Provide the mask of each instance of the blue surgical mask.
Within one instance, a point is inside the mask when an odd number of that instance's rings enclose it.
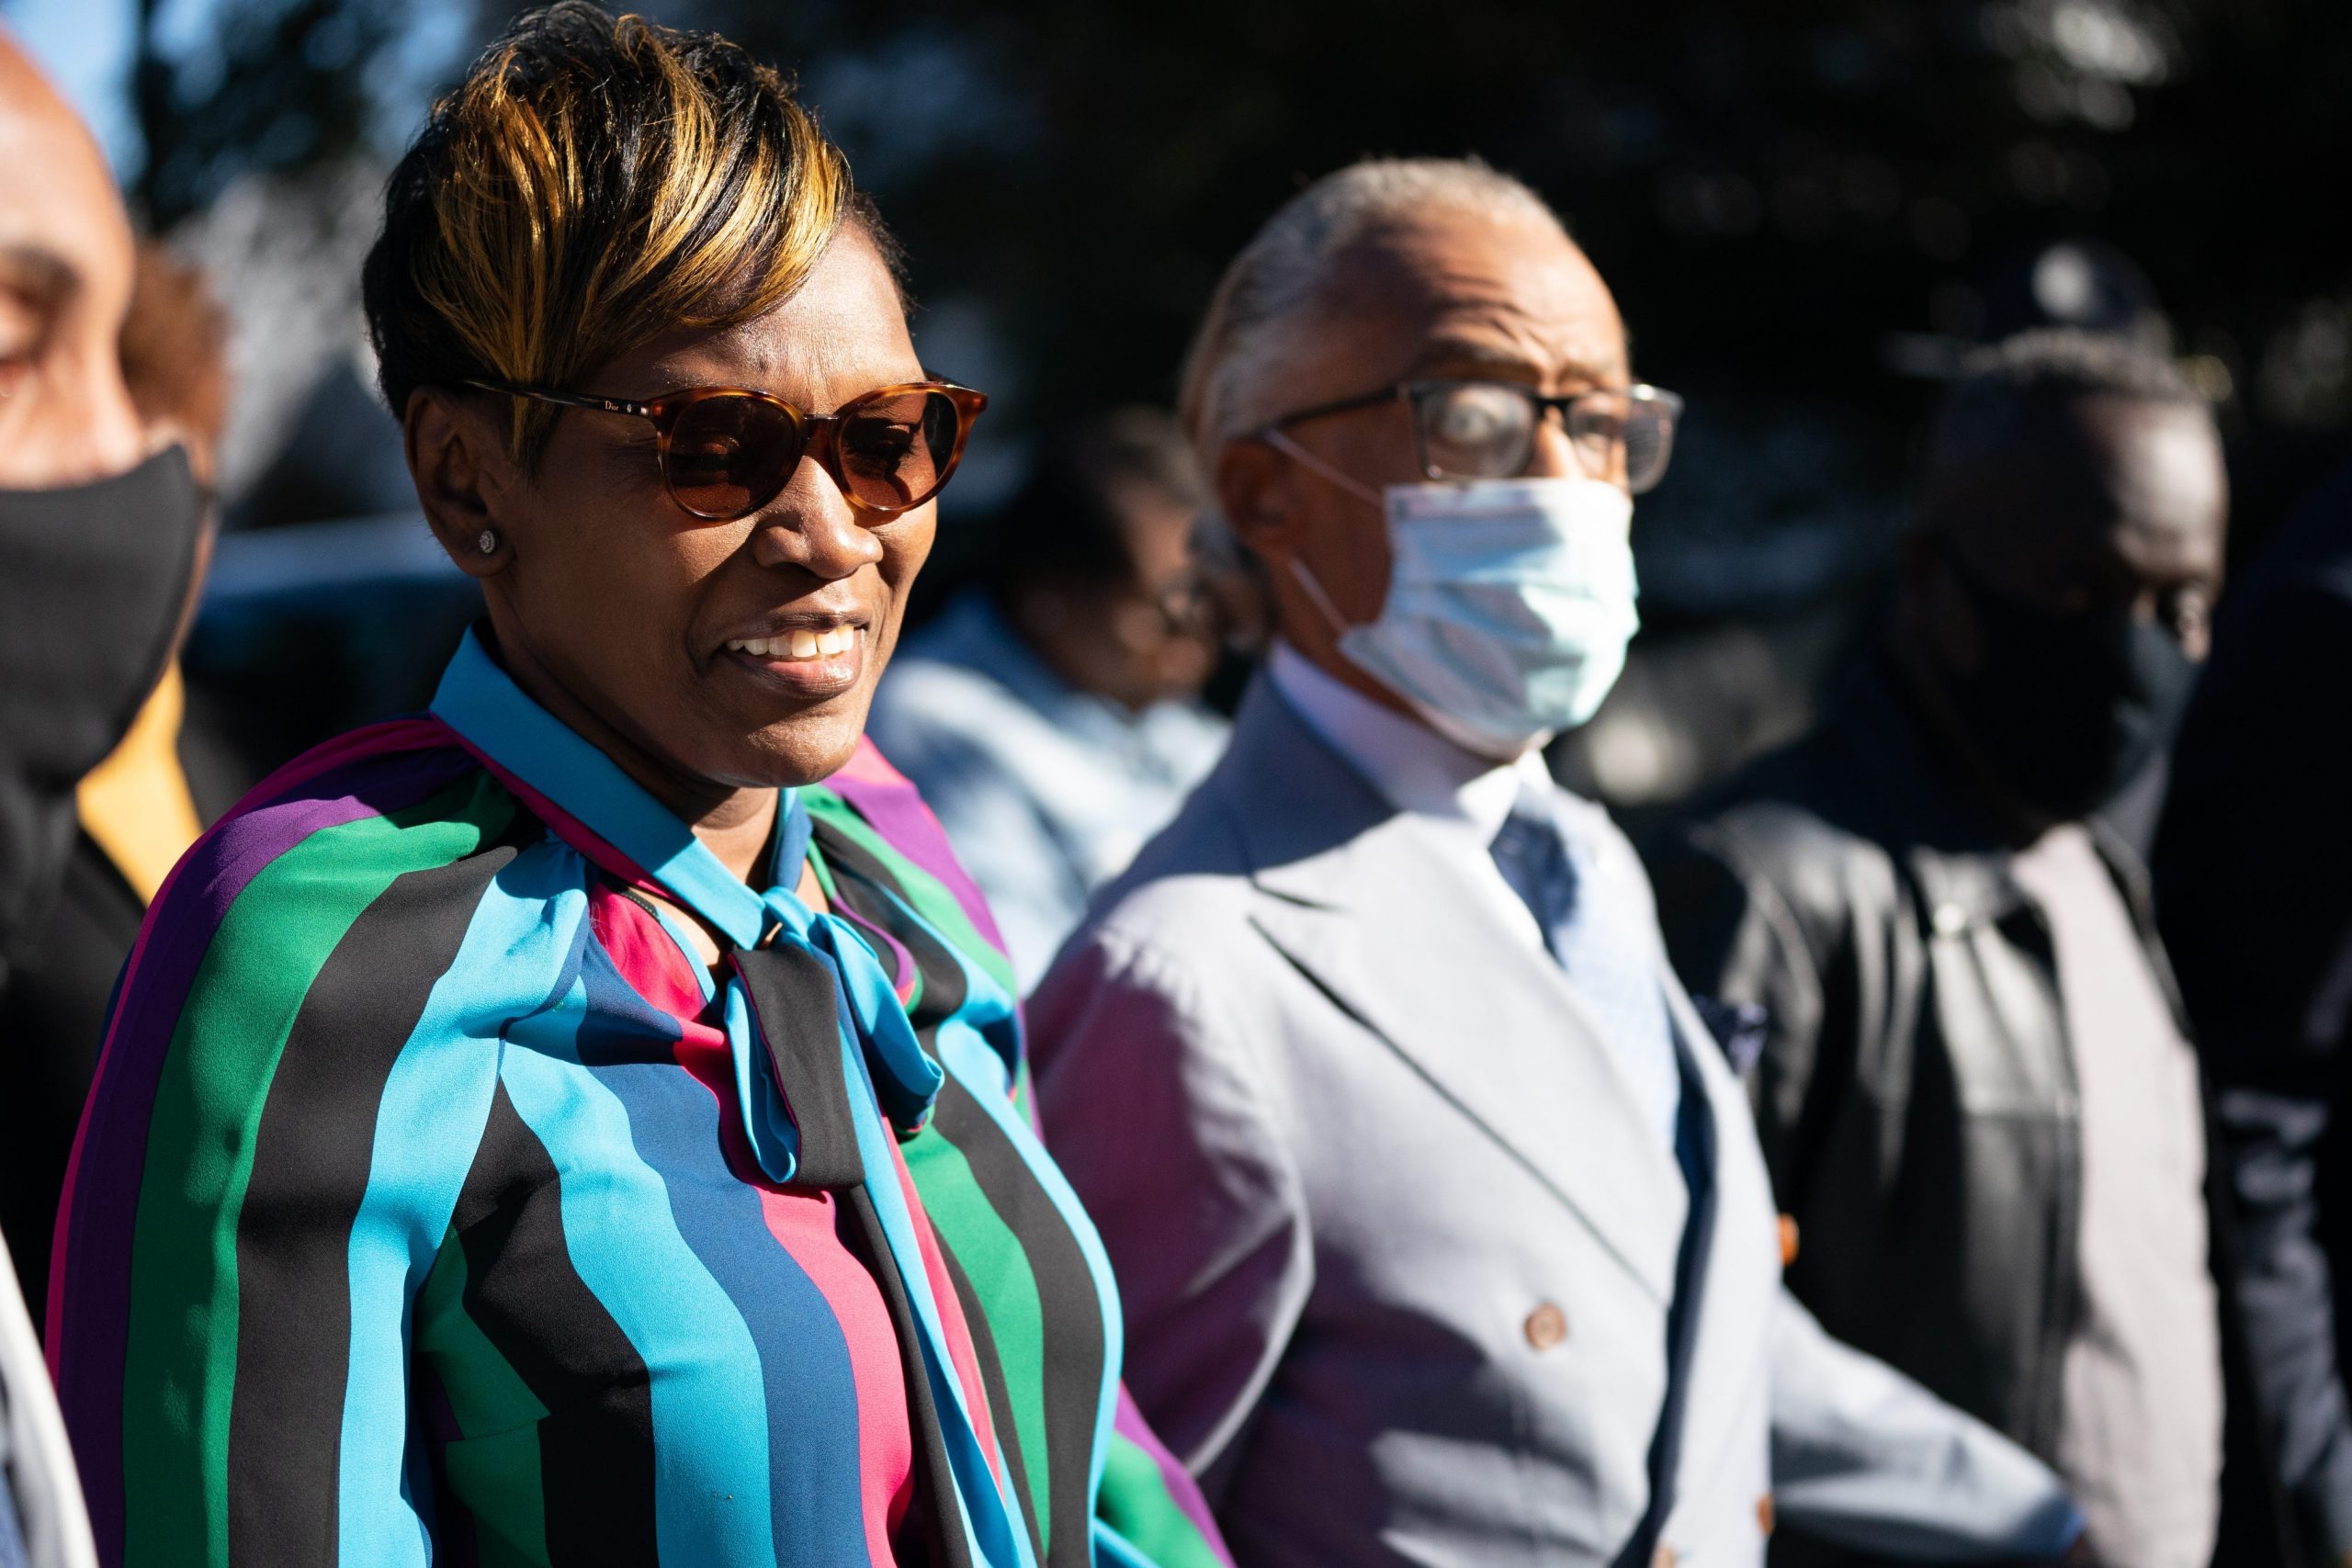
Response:
[[[1577,477],[1391,485],[1376,498],[1385,515],[1392,574],[1380,615],[1369,625],[1346,624],[1309,570],[1294,557],[1289,569],[1333,627],[1342,655],[1404,700],[1437,732],[1478,754],[1505,760],[1591,718],[1623,671],[1627,644],[1639,624],[1630,535],[1631,496],[1613,484]],[[1370,489],[1284,438],[1279,445],[1304,463],[1350,491],[1374,500]]]

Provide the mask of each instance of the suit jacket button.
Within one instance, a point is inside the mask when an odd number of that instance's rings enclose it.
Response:
[[[1758,1519],[1761,1532],[1768,1537],[1773,1532],[1776,1522],[1776,1511],[1772,1496],[1768,1493],[1758,1496],[1757,1506]]]
[[[1546,1351],[1560,1344],[1567,1336],[1567,1324],[1563,1311],[1555,1304],[1547,1302],[1538,1305],[1527,1317],[1523,1326],[1525,1336],[1530,1345],[1538,1351]]]

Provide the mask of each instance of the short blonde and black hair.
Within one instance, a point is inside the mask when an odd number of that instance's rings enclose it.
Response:
[[[845,221],[865,227],[893,265],[896,254],[871,207],[855,190],[844,155],[827,140],[786,78],[725,39],[610,15],[582,0],[524,14],[439,102],[389,182],[384,229],[365,264],[364,298],[383,395],[398,418],[416,389],[484,378],[571,389],[600,367],[677,327],[722,327],[766,314],[797,290]],[[519,458],[536,459],[558,411],[516,399],[510,442]]]

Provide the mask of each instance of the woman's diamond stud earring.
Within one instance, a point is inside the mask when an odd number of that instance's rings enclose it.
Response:
[[[494,553],[498,546],[498,536],[495,530],[486,528],[478,536],[477,544],[480,553],[487,556]]]

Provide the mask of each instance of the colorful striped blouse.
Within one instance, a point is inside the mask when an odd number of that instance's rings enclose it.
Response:
[[[158,896],[125,973],[69,1179],[49,1309],[49,1349],[107,1564],[683,1563],[724,1568],[934,1562],[1008,1568],[1108,1563],[1211,1568],[1226,1560],[1195,1489],[1145,1428],[1119,1386],[1120,1313],[1097,1237],[1035,1135],[1007,964],[986,911],[913,790],[867,745],[827,784],[785,793],[769,888],[748,888],[609,760],[529,700],[469,634],[426,716],[356,732],[281,771],[199,841]],[[717,981],[656,898],[693,911],[733,945]],[[826,912],[793,897],[805,862],[826,891]]]

